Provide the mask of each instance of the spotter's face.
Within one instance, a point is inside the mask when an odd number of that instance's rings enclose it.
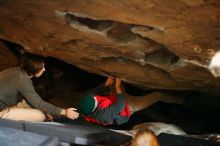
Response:
[[[45,69],[44,65],[43,63],[43,67],[36,75],[35,73],[34,77],[38,78],[44,73]]]

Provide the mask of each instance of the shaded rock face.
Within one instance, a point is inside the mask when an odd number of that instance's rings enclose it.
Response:
[[[220,0],[185,0],[155,1],[149,0],[111,1],[93,0],[95,1],[67,0],[63,1],[57,0],[33,1],[20,0],[8,1],[10,0],[0,1],[0,39],[17,43],[24,47],[27,51],[44,56],[54,57],[74,65],[86,71],[106,76],[109,75],[119,76],[124,80],[143,88],[149,87],[150,88],[180,90],[186,90],[190,89],[195,90],[218,93],[220,88],[220,83],[218,79],[215,79],[207,69],[208,62],[215,52],[220,50]]]
[[[0,62],[0,71],[4,70],[5,69],[10,67],[15,66],[18,64],[18,60],[16,56],[14,55],[12,51],[8,49],[8,48],[5,44],[0,41],[0,49],[1,47],[0,52],[0,59],[1,57]]]

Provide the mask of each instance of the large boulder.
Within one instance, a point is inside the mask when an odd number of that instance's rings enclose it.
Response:
[[[96,73],[104,76],[109,75],[119,76],[124,80],[143,88],[147,87],[161,89],[184,90],[188,89],[218,93],[220,90],[220,80],[213,77],[207,68],[210,59],[216,52],[220,50],[220,0],[162,0],[158,1],[146,0],[135,0],[123,1],[113,0],[109,1],[103,0],[84,1],[80,0],[43,0],[45,1],[33,0],[29,1],[25,0],[2,0],[0,3],[0,39],[5,40],[19,44],[26,50],[33,53],[45,56],[51,56],[90,72]]]
[[[5,69],[10,67],[15,66],[18,64],[18,59],[16,57],[8,47],[0,41],[0,71],[4,70]]]

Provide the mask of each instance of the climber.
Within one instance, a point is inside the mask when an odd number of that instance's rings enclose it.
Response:
[[[118,124],[118,125],[126,123],[129,119],[131,114],[128,104],[125,100],[125,98],[122,92],[121,85],[121,79],[117,78],[115,80],[115,85],[116,95],[113,95],[108,92],[110,92],[110,88],[109,88],[114,82],[114,78],[110,76],[109,76],[104,85],[103,84],[99,86],[94,90],[87,95],[82,98],[76,105],[77,110],[82,113],[85,120],[94,123],[102,125],[105,125]]]
[[[175,103],[180,104],[184,102],[183,98],[169,95],[157,92],[152,93],[142,96],[138,97],[131,96],[126,93],[121,86],[121,79],[117,78],[114,80],[114,78],[110,76],[109,76],[104,85],[103,84],[99,86],[85,96],[83,96],[79,102],[75,105],[75,109],[76,107],[80,113],[82,113],[85,120],[94,123],[102,125],[107,125],[116,124],[118,125],[126,123],[129,119],[131,115],[137,111],[141,110],[150,106],[159,101],[169,103]],[[115,94],[113,89],[110,93],[110,87],[113,85],[114,81],[115,81]]]

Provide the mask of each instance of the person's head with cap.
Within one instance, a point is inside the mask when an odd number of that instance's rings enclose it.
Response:
[[[220,75],[220,52],[217,52],[212,58],[208,67],[208,68],[213,75],[215,77],[219,77]]]
[[[92,95],[89,95],[85,96],[81,99],[80,100],[76,105],[77,110],[81,113],[85,115],[88,115],[92,113],[96,106],[96,102],[93,96]]]

